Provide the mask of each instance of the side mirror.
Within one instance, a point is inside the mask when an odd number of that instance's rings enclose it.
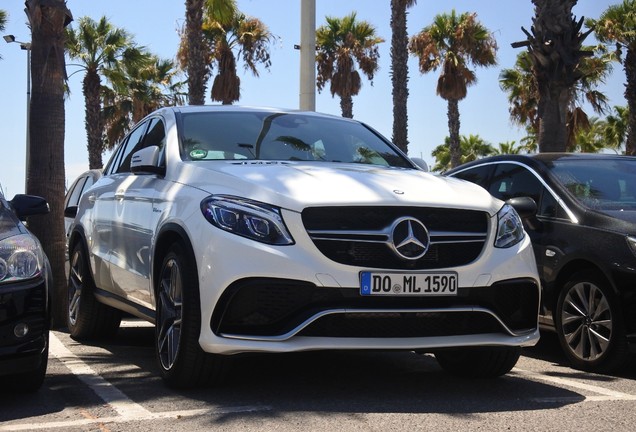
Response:
[[[158,166],[160,162],[161,149],[157,146],[149,146],[136,152],[132,155],[130,168],[132,173],[137,174],[146,173],[150,173],[164,175],[165,173],[165,167]]]
[[[64,209],[64,217],[73,218],[75,218],[77,214],[78,208],[77,204],[73,206],[70,206]]]
[[[10,202],[10,203],[19,219],[24,221],[29,216],[45,214],[48,214],[50,210],[48,203],[44,198],[38,196],[18,194]]]
[[[523,220],[534,217],[537,212],[537,205],[534,199],[530,197],[515,197],[507,200],[506,202],[514,208]]]
[[[426,172],[430,171],[429,170],[427,163],[421,158],[411,158],[411,161],[421,169]]]

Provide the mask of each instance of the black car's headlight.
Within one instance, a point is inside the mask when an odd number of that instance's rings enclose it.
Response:
[[[31,279],[41,274],[43,263],[43,254],[39,243],[29,235],[25,234],[21,234],[4,239],[0,241],[0,284],[8,282],[12,282]]]
[[[500,248],[506,248],[514,246],[523,240],[525,234],[521,218],[519,216],[512,206],[505,204],[497,214],[498,222],[497,233],[494,246]]]
[[[293,239],[284,224],[279,208],[266,204],[239,197],[218,195],[205,198],[201,204],[201,209],[205,218],[215,226],[226,231],[267,244],[276,245],[290,245],[294,243]]]

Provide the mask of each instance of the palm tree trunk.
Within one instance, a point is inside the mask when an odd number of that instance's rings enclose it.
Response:
[[[352,96],[341,96],[340,106],[341,106],[342,117],[349,118],[353,118],[353,103]]]
[[[627,101],[629,109],[627,138],[626,143],[626,155],[636,155],[636,53],[634,49],[628,48],[625,63],[625,69],[627,80],[625,92],[625,97]]]
[[[30,146],[29,177],[27,181],[27,193],[44,197],[48,202],[51,210],[48,215],[30,217],[28,221],[30,230],[39,238],[49,259],[54,280],[50,288],[53,301],[52,308],[52,323],[54,327],[60,327],[66,324],[66,307],[65,248],[64,221],[63,211],[65,186],[64,149],[65,121],[64,94],[64,84],[66,76],[64,53],[65,27],[72,19],[64,0],[48,1],[44,4],[39,0],[28,0],[26,4],[32,35],[32,65],[31,72],[33,85],[30,106]]]
[[[451,168],[458,167],[461,163],[461,151],[459,130],[460,130],[460,117],[458,106],[458,99],[448,99],[448,112],[449,142],[449,150],[451,157]]]
[[[205,101],[206,79],[207,78],[202,29],[204,0],[186,0],[186,36],[188,43],[187,72],[188,78],[188,94],[189,104],[194,105],[203,105]]]
[[[539,107],[540,123],[538,139],[539,143],[539,152],[565,152],[568,139],[567,126],[567,109],[570,98],[570,94],[567,88],[557,88],[541,93]],[[558,87],[558,84],[554,83],[553,84]]]
[[[101,80],[96,70],[88,70],[83,81],[83,92],[85,96],[85,127],[87,135],[87,146],[89,162],[89,169],[101,169],[103,165],[102,160],[102,154],[104,149],[103,140],[104,123],[101,111],[101,96],[100,92],[101,86]]]
[[[408,0],[391,0],[391,27],[392,31],[391,48],[391,72],[393,104],[393,133],[392,140],[400,149],[406,153],[408,152],[408,121],[407,112],[408,88],[408,50],[407,17],[406,9]]]

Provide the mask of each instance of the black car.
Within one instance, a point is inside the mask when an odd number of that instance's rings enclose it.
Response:
[[[545,329],[556,330],[561,346],[574,367],[599,372],[616,370],[626,365],[636,348],[636,157],[602,154],[569,154],[544,153],[535,155],[504,155],[482,159],[465,164],[445,174],[477,183],[502,200],[518,197],[531,197],[537,204],[536,214],[524,219],[525,229],[531,237],[542,285],[542,304],[540,312],[540,326]]]
[[[46,373],[48,356],[48,345],[50,322],[50,292],[52,280],[49,263],[37,238],[31,234],[21,221],[28,216],[48,213],[49,209],[47,202],[43,198],[26,195],[16,195],[12,201],[7,201],[0,191],[0,388],[9,388],[13,390],[28,391],[37,390],[42,384]]]

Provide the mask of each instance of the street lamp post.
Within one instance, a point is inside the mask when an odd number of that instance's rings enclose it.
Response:
[[[23,42],[16,40],[14,35],[6,35],[2,37],[8,43],[18,43],[21,49],[27,51],[27,82],[26,125],[26,155],[25,178],[25,193],[27,193],[27,187],[29,171],[30,155],[30,113],[31,91],[31,42]]]

